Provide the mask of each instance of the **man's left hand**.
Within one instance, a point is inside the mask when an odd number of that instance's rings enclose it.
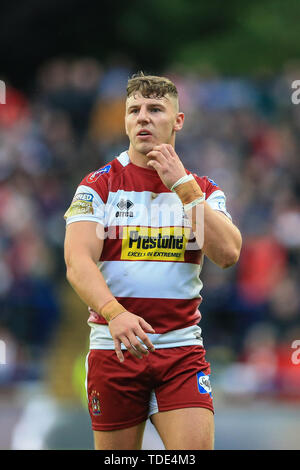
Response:
[[[157,172],[165,186],[169,189],[181,178],[187,174],[182,163],[180,159],[174,149],[172,145],[168,144],[162,144],[154,147],[147,155],[149,159],[147,165],[153,167]]]

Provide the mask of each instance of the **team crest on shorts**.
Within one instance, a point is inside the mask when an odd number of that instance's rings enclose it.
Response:
[[[197,381],[198,389],[201,394],[204,394],[208,393],[212,398],[212,390],[209,378],[209,375],[206,375],[201,371],[197,373]]]
[[[99,415],[101,412],[99,396],[99,392],[95,391],[97,390],[92,390],[90,398],[91,402],[91,407],[93,415]]]

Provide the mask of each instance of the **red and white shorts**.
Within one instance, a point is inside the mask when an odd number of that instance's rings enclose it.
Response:
[[[210,365],[205,359],[205,350],[202,346],[194,345],[169,348],[157,349],[142,359],[135,358],[127,350],[123,351],[125,362],[120,363],[114,350],[104,350],[94,349],[89,352],[86,363],[87,373],[87,385],[88,404],[93,430],[109,431],[131,427],[144,421],[153,414],[158,412],[191,407],[207,408],[214,412],[211,388],[209,380],[210,370]]]

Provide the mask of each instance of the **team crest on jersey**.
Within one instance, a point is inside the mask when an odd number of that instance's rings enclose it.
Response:
[[[211,178],[207,178],[208,180],[212,185],[217,187],[218,186],[216,182],[212,179]]]
[[[104,167],[97,170],[89,175],[88,175],[86,179],[88,183],[94,183],[102,174],[110,172],[111,166],[110,164]]]
[[[99,397],[99,392],[95,391],[97,390],[92,390],[91,394],[90,399],[91,408],[93,415],[97,415],[101,414],[100,402]]]
[[[201,394],[206,394],[208,393],[212,398],[212,390],[210,382],[209,375],[204,374],[201,370],[200,372],[197,373],[197,381],[198,389]]]

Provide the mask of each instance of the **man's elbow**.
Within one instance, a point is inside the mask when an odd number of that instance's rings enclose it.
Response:
[[[73,261],[71,257],[65,257],[66,275],[66,279],[69,283],[73,287],[74,279],[76,271]]]
[[[78,255],[77,257],[75,256],[69,250],[65,252],[65,254],[64,258],[66,271],[65,270],[66,280],[72,285],[73,285],[76,274],[79,269],[78,265],[79,259]]]
[[[240,249],[233,249],[231,250],[226,252],[226,253],[223,257],[221,265],[222,268],[225,269],[230,267],[234,265],[238,262],[240,255]]]

